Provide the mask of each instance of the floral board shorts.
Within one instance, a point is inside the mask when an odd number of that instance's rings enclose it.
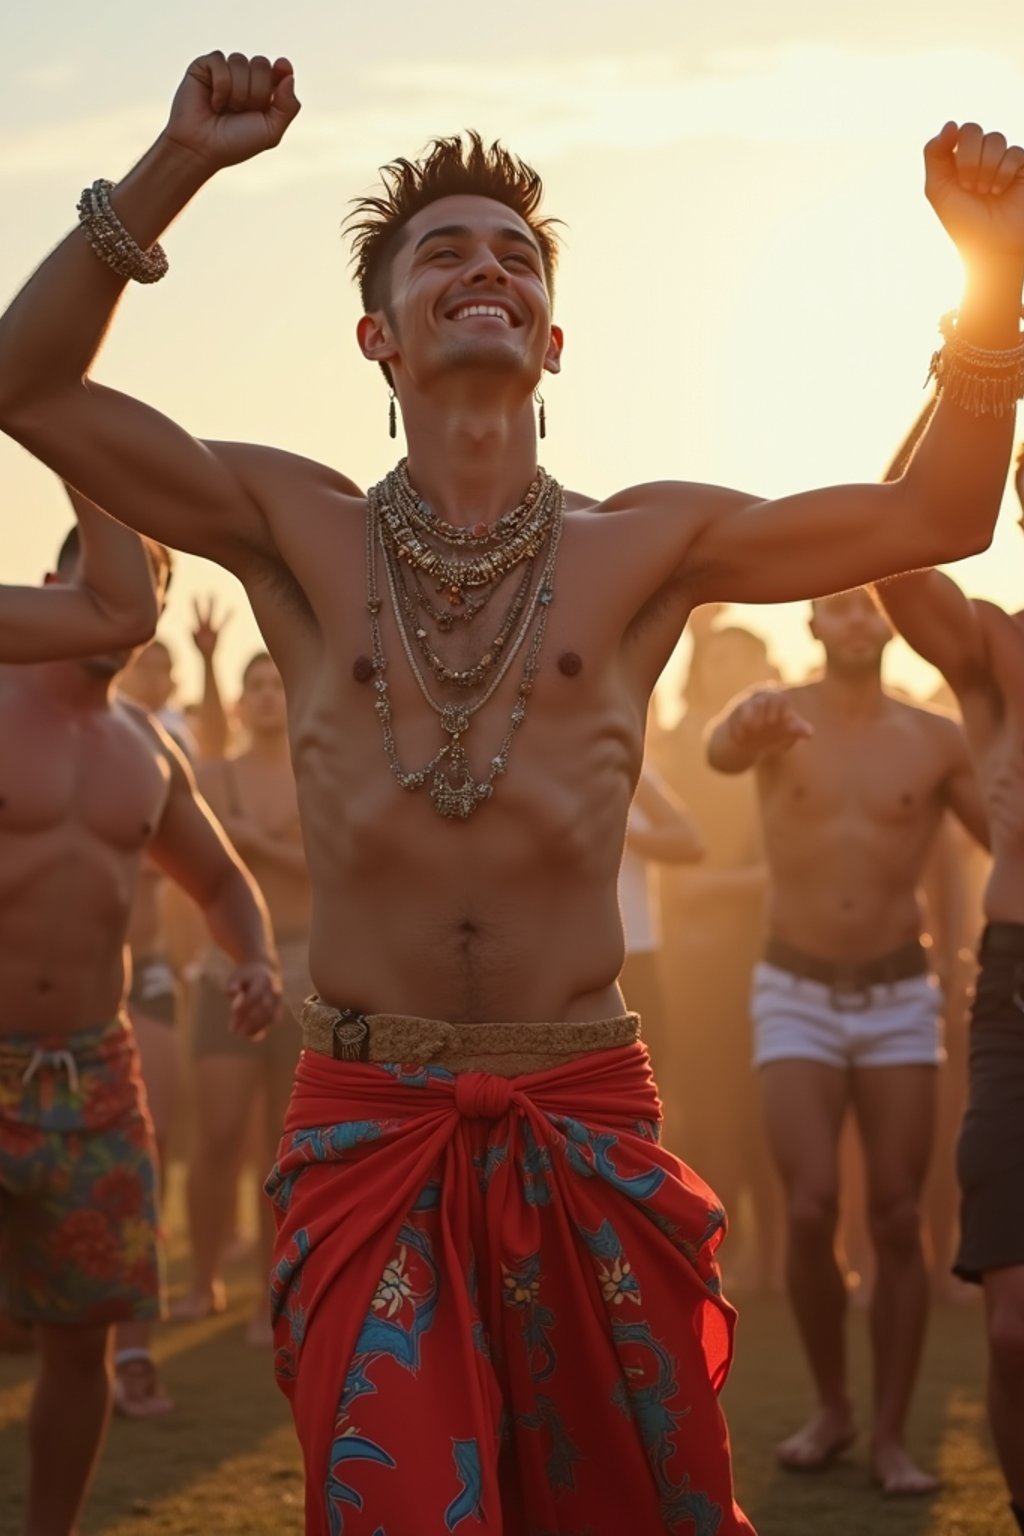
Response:
[[[0,1309],[17,1318],[45,1323],[93,1326],[159,1317],[161,1296],[156,1169],[151,1125],[132,1032],[121,1019],[103,1026],[61,1037],[0,1035]]]

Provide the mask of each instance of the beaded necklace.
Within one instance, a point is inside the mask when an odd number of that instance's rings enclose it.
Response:
[[[548,538],[559,502],[560,488],[540,469],[523,502],[491,526],[481,523],[463,529],[436,519],[411,490],[404,461],[381,482],[379,502],[382,540],[391,547],[394,557],[430,579],[454,611],[466,604],[466,589],[482,592],[475,604],[477,611],[487,603],[503,577],[520,562],[535,557]]]
[[[535,678],[549,610],[554,594],[553,580],[564,515],[564,493],[558,484],[541,469],[523,504],[483,534],[469,529],[470,539],[496,544],[486,556],[488,574],[475,581],[466,569],[472,562],[460,562],[453,583],[417,550],[413,558],[403,553],[411,544],[396,537],[396,525],[394,487],[403,478],[396,470],[368,492],[366,536],[367,596],[376,692],[375,709],[380,721],[386,758],[397,781],[403,789],[416,790],[430,782],[430,800],[441,817],[464,819],[493,794],[496,780],[505,773],[514,735],[524,721]],[[498,632],[475,666],[458,671],[447,667],[433,650],[417,616],[417,597],[403,584],[403,562],[442,580],[442,587],[496,585],[518,562],[529,562]],[[386,673],[388,668],[379,619],[381,606],[377,557],[378,545],[402,647],[417,686],[448,738],[423,768],[409,772],[401,766],[392,727],[392,708]],[[507,730],[483,780],[475,778],[462,743],[476,714],[492,697],[525,645],[523,669]],[[440,682],[464,689],[487,682],[477,698],[442,703],[432,696],[416,656],[417,646]],[[537,527],[527,542],[522,539],[523,524],[544,522],[543,534]],[[546,541],[547,549],[540,573],[534,580],[535,560]],[[449,542],[448,525],[440,524],[439,540]],[[505,528],[497,541],[493,535],[501,522]],[[422,544],[427,558],[436,552]]]

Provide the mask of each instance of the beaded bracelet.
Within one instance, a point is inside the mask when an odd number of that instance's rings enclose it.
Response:
[[[119,276],[145,284],[157,282],[167,273],[169,264],[165,251],[158,243],[145,252],[131,236],[111,206],[109,194],[115,184],[108,180],[99,179],[83,191],[77,207],[80,224],[95,254]]]
[[[990,414],[999,417],[1013,411],[1017,400],[1024,398],[1024,338],[1014,347],[1003,349],[986,349],[975,346],[961,339],[957,332],[958,310],[943,315],[939,327],[944,339],[944,345],[933,354],[925,384],[934,378],[937,390],[947,392],[953,402],[975,416]]]

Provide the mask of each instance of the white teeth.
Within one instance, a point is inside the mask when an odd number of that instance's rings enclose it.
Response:
[[[457,320],[475,316],[488,316],[501,319],[507,324],[511,324],[510,316],[507,311],[496,306],[478,305],[464,306],[456,312],[453,318]]]

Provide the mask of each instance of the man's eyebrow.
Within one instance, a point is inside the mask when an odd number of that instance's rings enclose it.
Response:
[[[434,228],[418,239],[414,247],[414,253],[432,239],[450,237],[463,239],[474,233],[468,226],[453,224]],[[536,242],[532,236],[513,226],[503,226],[496,231],[500,237],[526,245],[535,253],[539,255],[539,249]]]

